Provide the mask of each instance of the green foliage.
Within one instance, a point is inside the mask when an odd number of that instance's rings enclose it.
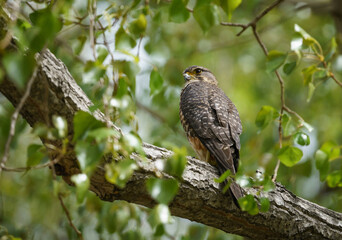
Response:
[[[146,186],[148,191],[153,199],[162,204],[169,204],[175,196],[177,194],[178,188],[178,184],[177,180],[173,179],[167,179],[149,178],[146,183]]]
[[[284,73],[288,75],[292,73],[295,68],[297,64],[296,62],[288,62],[290,63],[286,63],[283,68]]]
[[[341,159],[341,146],[336,145],[334,142],[328,141],[323,144],[320,149],[317,150],[315,154],[316,168],[319,170],[320,174],[320,178],[321,182],[326,180],[329,187],[340,187],[342,186],[341,182],[342,174],[341,176],[341,171],[334,171],[330,173],[331,164],[335,162],[340,159]]]
[[[39,144],[32,144],[28,146],[27,153],[27,160],[26,165],[27,167],[31,167],[36,165],[40,163],[46,155],[44,146],[43,146]]]
[[[58,132],[58,136],[61,138],[63,138],[67,136],[67,132],[68,130],[67,126],[67,122],[63,117],[57,116],[53,116],[52,121],[53,119],[53,123]]]
[[[138,167],[135,162],[134,160],[129,159],[125,159],[116,163],[114,162],[105,165],[106,174],[105,177],[108,182],[112,183],[121,188],[124,188],[126,184],[132,175],[134,171],[138,169]]]
[[[305,133],[300,131],[298,132],[294,135],[294,142],[302,146],[306,146],[310,144],[310,139],[308,135]]]
[[[284,146],[286,147],[281,148],[278,154],[278,157],[281,162],[288,167],[292,167],[293,166],[300,161],[303,155],[302,151],[299,148],[291,146]]]
[[[182,23],[186,21],[187,21],[190,16],[190,14],[188,10],[186,9],[186,5],[188,1],[178,0],[173,0],[171,5],[169,9],[169,20],[176,23]]]
[[[116,39],[115,44],[116,49],[126,50],[129,49],[133,48],[136,44],[136,43],[135,39],[131,36],[121,27],[116,33],[115,38]]]
[[[72,182],[75,184],[76,188],[76,194],[77,200],[79,204],[83,202],[85,198],[87,193],[88,193],[88,189],[90,185],[90,181],[86,174],[76,174],[71,177]]]
[[[163,80],[158,71],[154,70],[152,70],[150,77],[150,95],[152,95],[156,93],[160,90],[163,85]]]
[[[149,222],[151,226],[157,226],[161,224],[166,224],[171,222],[172,221],[171,214],[167,205],[161,204],[157,204],[153,209],[148,219],[148,223]]]
[[[228,170],[224,172],[218,179],[214,179],[215,182],[220,183],[224,182],[231,174],[230,170]]]
[[[261,130],[268,126],[270,122],[277,118],[279,115],[275,108],[274,108],[270,106],[263,106],[256,116],[255,123],[257,127]]]
[[[253,195],[249,194],[247,194],[247,195],[239,199],[238,200],[240,206],[242,211],[246,211],[247,212],[251,215],[255,215],[259,213],[259,211],[257,203],[255,200]]]
[[[106,125],[105,124],[96,119],[89,113],[81,111],[80,111],[75,114],[74,119],[74,134],[73,141],[86,139],[87,136],[91,130],[102,128]]]
[[[37,51],[41,50],[43,48],[47,41],[49,41],[53,40],[56,34],[56,33],[60,31],[62,27],[62,22],[59,20],[56,12],[52,11],[51,7],[46,7],[48,8],[37,10],[30,14],[30,19],[34,26],[36,26],[39,30],[32,40],[32,43],[31,48]]]
[[[228,17],[228,21],[230,21],[232,17],[232,14],[237,7],[241,4],[242,0],[220,0],[220,4],[223,10],[224,10]]]
[[[224,20],[247,24],[267,5],[256,0],[150,1],[133,0],[97,1],[93,38],[90,34],[90,4],[94,1],[36,1],[28,7],[26,3],[21,4],[18,18],[5,27],[13,34],[17,51],[1,50],[0,83],[5,75],[23,90],[36,65],[34,55],[46,46],[63,62],[94,105],[88,109],[92,112],[99,110],[105,113],[107,118],[123,130],[124,136],[85,112],[77,112],[70,127],[66,123],[70,116],[54,116],[50,127],[38,124],[31,131],[23,119],[19,118],[11,147],[8,167],[30,167],[26,174],[3,173],[0,181],[3,209],[0,219],[12,238],[77,239],[55,197],[62,196],[76,227],[89,236],[101,239],[162,239],[171,236],[178,239],[237,239],[212,228],[172,218],[167,206],[176,195],[186,164],[186,155],[195,156],[180,126],[178,112],[179,94],[183,84],[182,72],[187,66],[195,64],[207,67],[215,74],[221,87],[238,108],[244,128],[241,138],[240,166],[236,181],[247,182],[247,186],[258,188],[259,203],[250,194],[240,200],[244,210],[252,214],[269,210],[269,201],[259,192],[273,191],[274,185],[271,179],[277,159],[282,161],[277,180],[299,196],[309,193],[309,200],[341,212],[341,204],[336,200],[341,193],[341,150],[342,128],[340,120],[341,89],[331,79],[332,74],[341,79],[341,64],[333,20],[327,15],[323,17],[312,12],[306,15],[299,9],[294,11],[292,3],[282,2],[281,7],[269,11],[257,25],[262,41],[271,50],[266,60],[250,29],[235,37],[241,29],[218,25]],[[174,150],[174,156],[160,162],[163,167],[155,172],[163,171],[176,179],[153,178],[148,180],[146,187],[158,204],[151,210],[121,201],[109,203],[100,200],[88,190],[90,176],[97,165],[110,153],[117,160],[105,165],[105,178],[122,189],[139,167],[130,157],[133,151],[143,155],[142,140]],[[48,161],[47,154],[38,137],[62,141],[61,155],[70,141],[74,146],[82,172],[72,177],[75,187],[67,186],[59,177],[53,182],[50,169],[31,169]],[[0,95],[0,157],[7,139],[13,110],[4,97]],[[286,111],[282,114],[283,148],[279,149],[278,128],[281,104],[278,81],[271,72],[278,69],[284,81],[285,105],[301,116]],[[308,179],[315,178],[315,167],[319,172],[323,187],[312,186]],[[229,174],[227,173],[214,181],[223,182]],[[75,133],[73,139],[66,138],[69,132]],[[257,168],[262,170],[260,176],[255,177]],[[280,23],[273,29],[270,23]],[[281,19],[292,16],[286,23]],[[172,230],[183,227],[180,232]],[[315,150],[316,142],[321,147]],[[305,154],[301,162],[302,150]]]
[[[218,23],[217,12],[218,10],[216,5],[211,4],[211,0],[204,0],[202,1],[197,1],[195,7],[193,11],[193,15],[197,22],[200,26],[204,33],[205,32],[206,32],[212,27]]]
[[[173,151],[174,153],[171,158],[168,158],[165,166],[164,171],[169,174],[176,177],[181,178],[186,166],[187,160],[187,151],[185,147],[181,147],[183,148],[174,148]]]
[[[269,198],[263,197],[261,198],[260,199],[260,211],[262,212],[266,212],[268,211],[270,206],[270,203],[268,199]]]
[[[34,57],[32,54],[24,55],[14,52],[16,53],[7,53],[2,59],[2,63],[4,66],[5,70],[8,74],[8,75],[11,79],[18,87],[23,88],[31,76],[32,75],[35,64]]]
[[[277,70],[285,61],[287,57],[287,54],[274,50],[273,50],[269,52],[267,56],[266,68],[268,72],[271,72]]]

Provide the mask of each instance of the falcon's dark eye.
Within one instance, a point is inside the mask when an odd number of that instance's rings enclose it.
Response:
[[[203,71],[200,69],[195,69],[195,73],[198,74],[199,74]]]

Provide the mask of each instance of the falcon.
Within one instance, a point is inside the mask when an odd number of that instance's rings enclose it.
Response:
[[[213,74],[209,69],[199,66],[189,66],[183,73],[185,85],[181,92],[180,101],[180,120],[190,143],[200,159],[210,163],[218,168],[220,175],[229,170],[231,175],[235,175],[238,169],[239,164],[240,136],[242,129],[241,121],[237,110],[235,106],[232,102],[218,86],[218,82]],[[242,188],[236,182],[232,180],[229,187],[235,206],[240,207],[237,200],[243,196]]]

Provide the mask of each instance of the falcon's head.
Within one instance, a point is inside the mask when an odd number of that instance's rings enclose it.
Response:
[[[202,81],[217,85],[217,81],[215,77],[212,72],[208,69],[203,67],[194,65],[195,66],[191,66],[184,70],[183,75],[185,80],[187,84],[194,81]]]

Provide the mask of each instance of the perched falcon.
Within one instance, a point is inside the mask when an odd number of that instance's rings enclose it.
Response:
[[[242,127],[238,112],[235,106],[232,102],[218,86],[218,82],[213,74],[209,69],[199,66],[191,66],[184,70],[183,75],[186,82],[185,86],[182,90],[180,100],[180,119],[189,141],[201,160],[206,161],[213,165],[217,166],[218,170],[222,174],[229,169],[232,175],[236,174],[238,167],[240,144],[240,140],[239,136],[242,131]],[[243,196],[242,188],[236,182],[232,181],[230,185],[230,190],[235,204],[239,207],[237,200]]]

